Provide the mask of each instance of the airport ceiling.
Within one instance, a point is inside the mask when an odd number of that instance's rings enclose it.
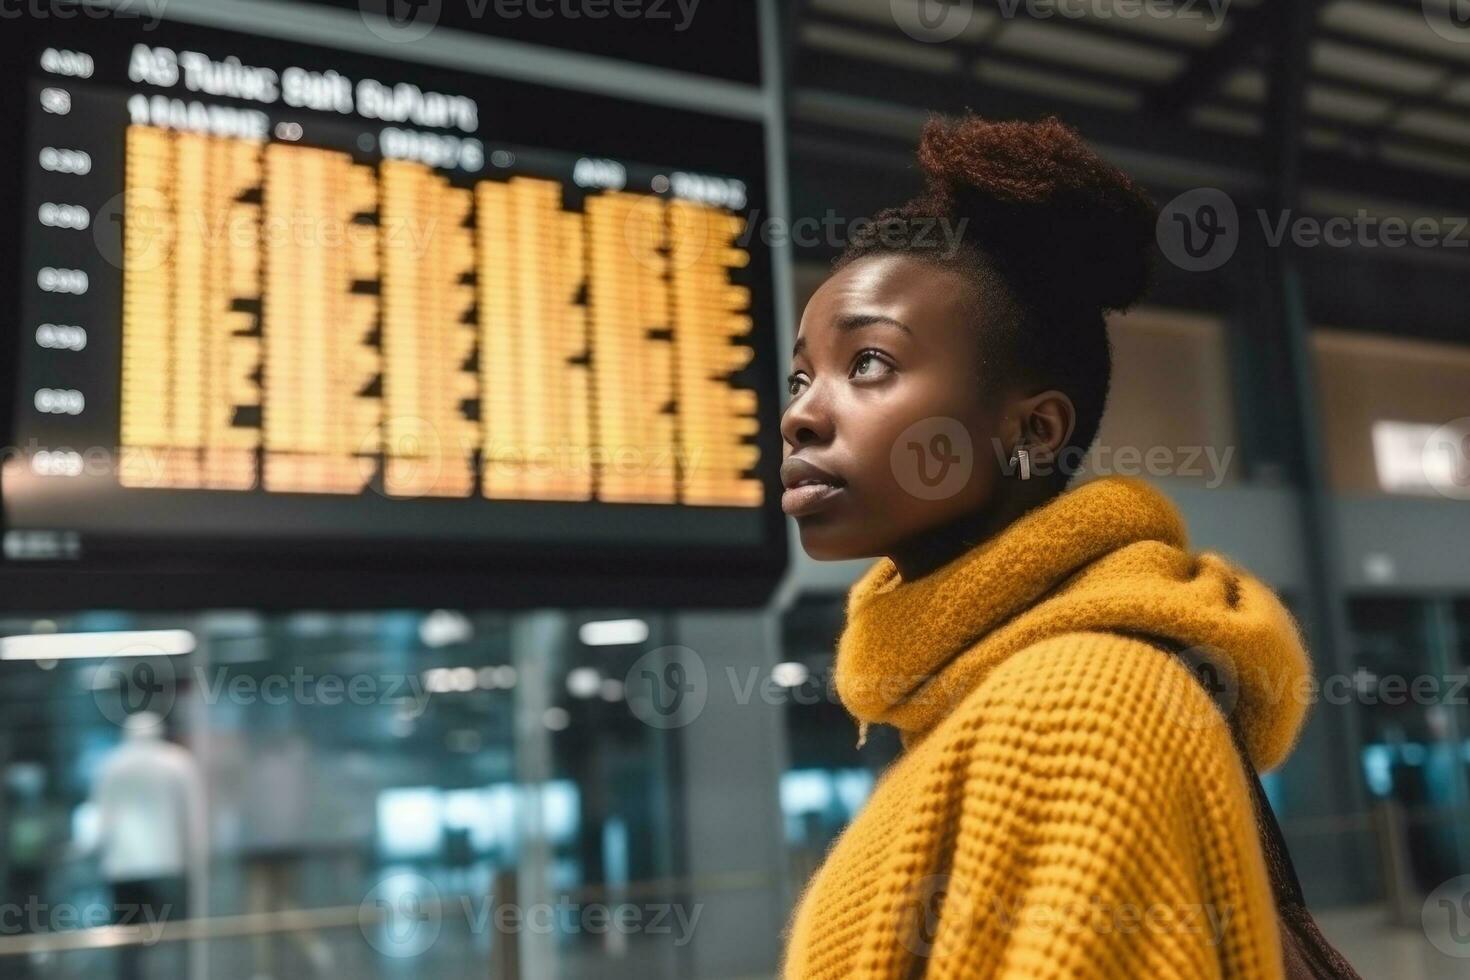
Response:
[[[857,129],[910,146],[926,112],[968,109],[997,118],[1034,118],[1054,112],[1097,143],[1181,161],[1213,164],[1265,179],[1273,158],[1265,148],[1276,118],[1300,139],[1303,173],[1315,180],[1330,172],[1338,189],[1470,203],[1470,14],[1462,0],[1291,0],[1213,0],[819,0],[791,0],[788,75],[795,148],[848,141]],[[1302,97],[1286,117],[1272,96],[1271,78],[1295,42]],[[1305,30],[1291,32],[1291,14],[1296,14]]]

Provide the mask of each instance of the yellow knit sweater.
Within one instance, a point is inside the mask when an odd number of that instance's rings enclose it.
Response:
[[[1294,620],[1270,589],[1217,554],[1189,552],[1182,518],[1164,495],[1141,480],[1108,476],[1067,490],[933,573],[906,583],[885,557],[852,587],[836,662],[836,692],[859,722],[895,725],[905,746],[803,892],[787,932],[782,976],[792,980],[895,978],[1276,978],[1284,976],[1275,910],[1244,772],[1225,722],[1200,684],[1172,654],[1112,630],[1135,629],[1182,640],[1229,671],[1227,693],[1256,767],[1263,772],[1284,762],[1299,735],[1312,700],[1311,667]]]

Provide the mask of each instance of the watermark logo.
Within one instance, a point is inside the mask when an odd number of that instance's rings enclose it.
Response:
[[[1195,188],[1175,197],[1160,210],[1156,225],[1156,237],[1161,250],[1169,261],[1185,271],[1198,272],[1219,268],[1232,257],[1239,243],[1240,227],[1238,212],[1231,197],[1219,188]]]
[[[92,673],[90,686],[94,701],[103,716],[120,727],[151,730],[161,726],[164,718],[171,712],[177,698],[177,676],[170,657],[158,649],[141,646],[121,650],[101,662]]]
[[[137,187],[111,197],[102,204],[92,219],[93,239],[100,256],[113,268],[139,272],[155,271],[167,264],[174,252],[176,241],[169,229],[172,205],[167,195],[155,189]]]
[[[418,874],[404,872],[391,875],[378,883],[360,903],[358,915],[359,928],[370,946],[382,955],[394,958],[409,958],[419,956],[433,946],[441,932],[442,924],[439,912],[440,894],[433,882]]]
[[[949,874],[933,874],[921,879],[910,898],[900,909],[899,926],[900,940],[909,951],[919,957],[937,958],[964,946],[965,933],[976,917],[977,910],[971,898],[971,891]],[[947,923],[947,928],[941,929],[941,923]]]
[[[376,487],[372,479],[378,469],[378,457],[383,458],[381,492],[396,499],[422,497],[436,487],[444,471],[445,449],[438,429],[430,420],[414,415],[397,415],[385,419],[365,434],[358,447],[357,455],[359,471],[365,484]]]
[[[1191,730],[1200,730],[1227,723],[1226,719],[1233,714],[1240,698],[1240,679],[1233,659],[1227,651],[1208,645],[1197,645],[1179,651],[1176,656],[1191,673],[1213,703],[1195,697],[1188,687],[1161,685],[1154,688],[1155,694],[1164,704],[1167,716],[1171,722]]]
[[[708,698],[709,684],[706,666],[697,652],[685,646],[671,645],[654,649],[639,657],[625,674],[624,689],[630,710],[640,720],[651,727],[664,730],[682,727],[691,723],[702,713]]]
[[[950,498],[961,492],[968,483],[974,467],[975,453],[969,432],[960,420],[951,417],[935,416],[919,420],[906,428],[895,441],[890,451],[890,466],[899,485],[908,493],[922,500],[937,500]]]
[[[1445,40],[1460,44],[1470,43],[1470,0],[1422,0],[1421,7],[1425,21],[1434,33]]]
[[[1428,895],[1421,909],[1421,923],[1426,936],[1432,945],[1444,955],[1456,958],[1470,958],[1470,873],[1444,881]]]
[[[391,43],[411,43],[425,38],[438,26],[442,12],[442,0],[360,0],[359,7],[362,21],[369,31],[378,37]]]
[[[1456,419],[1435,429],[1426,441],[1421,454],[1421,462],[1426,483],[1438,493],[1447,498],[1461,500],[1470,499],[1470,416]]]
[[[1252,213],[1264,247],[1384,249],[1470,249],[1470,217],[1462,215],[1410,215],[1378,214],[1362,207],[1349,214],[1319,215],[1284,209],[1255,208]],[[1230,261],[1250,224],[1227,193],[1217,188],[1203,187],[1181,193],[1161,209],[1156,224],[1156,239],[1165,257],[1175,266],[1189,272],[1211,271]]]
[[[973,19],[974,9],[973,0],[890,0],[890,10],[893,21],[904,33],[915,40],[927,43],[943,43],[954,39],[966,30]]]

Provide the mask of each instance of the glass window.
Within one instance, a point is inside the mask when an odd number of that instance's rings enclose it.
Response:
[[[671,738],[633,716],[624,700],[624,673],[659,640],[662,618],[625,613],[594,617],[557,611],[519,615],[403,610],[356,613],[219,611],[193,614],[89,613],[0,619],[0,768],[3,772],[3,874],[9,903],[27,913],[0,940],[0,975],[174,977],[198,974],[206,959],[212,976],[295,977],[464,975],[516,960],[524,977],[680,976],[674,935],[639,926],[678,890]],[[132,915],[148,927],[120,946],[63,932]],[[198,917],[207,943],[161,940],[163,924]],[[604,624],[601,632],[574,628],[588,621]]]

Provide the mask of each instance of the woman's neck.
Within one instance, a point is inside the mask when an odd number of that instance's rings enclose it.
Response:
[[[1048,497],[1037,494],[1012,493],[944,524],[923,531],[905,541],[888,556],[894,563],[902,580],[911,581],[938,569],[986,540]]]

